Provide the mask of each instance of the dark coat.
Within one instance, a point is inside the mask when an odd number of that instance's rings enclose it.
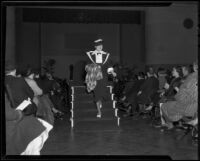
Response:
[[[181,79],[179,76],[178,78],[174,78],[171,82],[169,88],[165,93],[164,95],[167,99],[168,98],[174,97],[177,92],[175,91],[175,87],[178,87],[179,88],[181,84]]]
[[[155,104],[166,102],[168,100],[173,100],[175,95],[177,92],[175,91],[175,87],[178,87],[179,88],[181,84],[181,79],[180,77],[178,78],[174,78],[171,82],[168,90],[166,90],[166,91],[162,97],[161,97],[159,92],[155,93],[152,97],[152,102]]]
[[[153,77],[149,77],[149,78],[145,80],[143,84],[141,86],[139,90],[143,92],[138,96],[138,102],[141,103],[150,103],[151,101],[151,97],[156,93],[159,88],[159,82],[157,78]]]
[[[6,88],[7,87],[10,89],[6,89],[10,92],[9,93],[11,96],[13,107],[17,107],[20,104],[25,100],[29,98],[32,100],[34,96],[34,92],[33,91],[29,86],[24,79],[25,78],[20,78],[12,76],[6,76],[5,79]],[[30,105],[23,111],[25,115],[29,115],[34,114],[35,116],[37,109],[36,105],[32,102],[32,104]]]
[[[134,100],[135,102],[135,98],[145,80],[146,79],[140,79],[142,80],[137,80],[133,83],[126,87],[127,91],[126,89],[126,95],[128,102],[130,102],[132,104]]]
[[[106,62],[104,63],[106,64],[100,63],[95,63],[101,66],[102,73],[103,75],[103,79],[98,81],[97,80],[97,84],[94,90],[95,101],[103,100],[106,101],[108,97],[107,88],[106,86],[110,84],[108,82],[108,77],[107,70],[108,68],[113,66],[113,63],[111,59],[110,54]],[[96,58],[95,55],[91,55],[91,59],[95,62],[96,62]],[[88,56],[87,64],[91,64],[93,63]],[[103,55],[102,57],[103,63],[106,59],[107,55]]]
[[[51,90],[52,91],[53,90],[53,86],[55,82],[54,80],[50,80],[47,78],[38,78],[34,79],[39,87],[43,90],[43,94],[49,94]]]
[[[37,137],[44,131],[45,131],[45,128],[35,117],[31,116],[25,116],[21,118],[19,112],[15,110],[12,108],[8,99],[5,94],[5,104],[6,124],[6,155],[19,155],[25,150],[27,146],[31,141]]]

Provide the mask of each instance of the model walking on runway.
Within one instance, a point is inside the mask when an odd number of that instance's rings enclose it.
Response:
[[[110,54],[106,52],[103,51],[103,40],[101,39],[97,39],[99,40],[94,41],[95,45],[95,50],[93,51],[86,52],[88,57],[90,60],[90,64],[87,64],[85,68],[85,69],[87,73],[85,83],[86,83],[88,92],[94,91],[94,98],[97,108],[98,114],[97,112],[97,117],[101,119],[101,115],[102,101],[106,100],[106,91],[108,78],[107,75],[108,75],[107,72],[108,68],[111,67],[110,58],[109,59]]]

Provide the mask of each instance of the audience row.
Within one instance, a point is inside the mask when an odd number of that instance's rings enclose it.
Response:
[[[160,119],[153,126],[158,127],[164,130],[168,130],[173,129],[174,125],[184,118],[192,118],[191,123],[192,125],[196,125],[198,122],[197,114],[198,100],[197,96],[198,90],[197,91],[198,85],[198,66],[196,62],[192,65],[178,66],[173,67],[172,71],[161,68],[158,69],[157,74],[152,67],[149,67],[145,77],[144,72],[139,72],[136,76],[137,79],[134,81],[125,82],[122,78],[119,68],[115,68],[115,78],[113,75],[114,89],[115,97],[118,103],[118,107],[126,111],[125,117],[130,116],[139,115],[137,114],[152,112],[157,106],[159,113]]]
[[[54,124],[54,118],[55,114],[64,114],[57,109],[52,102],[51,98],[54,94],[55,89],[57,84],[53,78],[50,73],[46,73],[43,79],[39,78],[39,73],[31,68],[27,68],[26,70],[22,72],[16,69],[16,66],[11,62],[7,60],[5,67],[5,92],[6,132],[6,155],[40,155],[41,150],[49,135],[49,133],[52,129]]]

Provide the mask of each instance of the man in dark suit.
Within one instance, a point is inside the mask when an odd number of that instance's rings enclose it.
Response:
[[[158,91],[159,87],[159,83],[158,79],[154,76],[154,72],[153,68],[149,68],[148,72],[147,70],[147,75],[148,77],[147,78],[141,86],[141,87],[138,93],[137,94],[137,104],[150,104],[152,100],[152,96]]]
[[[5,78],[5,82],[6,88],[8,92],[10,98],[12,102],[11,101],[13,108],[16,107],[23,102],[23,101],[28,99],[29,98],[32,100],[34,96],[34,92],[32,90],[29,86],[24,79],[25,78],[20,77],[16,77],[16,68],[13,62],[7,61],[5,67],[5,74],[6,74]],[[32,102],[28,107],[23,110],[23,113],[26,115],[35,115],[37,110],[37,106]]]
[[[125,101],[124,106],[127,107],[127,113],[124,115],[122,116],[128,117],[126,116],[131,116],[136,112],[137,106],[137,101],[136,103],[137,95],[138,91],[139,93],[140,88],[144,82],[145,81],[144,77],[144,73],[143,72],[139,72],[137,76],[137,80],[133,81],[130,82],[126,84],[125,93],[126,101],[125,99],[124,103]]]

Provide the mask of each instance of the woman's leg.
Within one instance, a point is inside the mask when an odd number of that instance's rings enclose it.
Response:
[[[160,114],[161,120],[161,124],[163,127],[166,123],[163,116],[162,107],[163,103],[160,103]]]
[[[167,116],[166,111],[164,108],[164,105],[163,107],[161,103],[160,113],[161,115],[161,124],[162,126],[166,126],[168,129],[172,129],[173,127],[173,123],[169,120]]]
[[[100,100],[96,102],[97,110],[98,114],[97,112],[97,117],[100,118],[101,118],[101,114],[102,102],[101,100]]]

